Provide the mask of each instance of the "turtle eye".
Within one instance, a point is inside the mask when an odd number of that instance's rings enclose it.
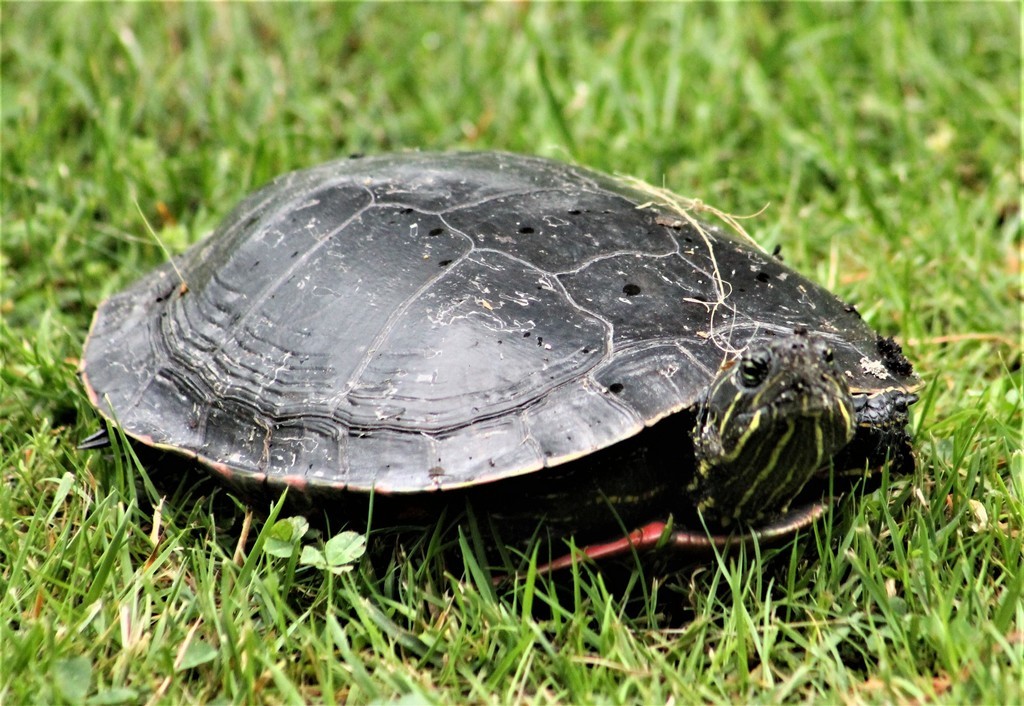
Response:
[[[739,372],[740,380],[745,387],[755,387],[761,384],[765,379],[769,371],[769,362],[766,356],[762,355],[755,355],[742,358],[740,363]]]
[[[826,348],[823,353],[823,358],[826,363],[832,363],[834,360],[834,351],[830,348]]]

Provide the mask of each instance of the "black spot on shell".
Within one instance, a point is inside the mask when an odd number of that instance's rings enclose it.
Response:
[[[755,279],[762,283],[766,283],[770,281],[770,276],[765,272],[761,271],[756,274]]]
[[[571,215],[580,215],[581,211],[578,209],[571,209],[567,212]]]
[[[445,229],[441,228],[435,228],[431,230],[430,230],[428,234],[430,236],[437,236],[443,233]]]
[[[609,391],[614,394],[618,394],[622,392],[625,386],[621,383],[616,382],[608,386]]]
[[[908,376],[912,374],[913,370],[912,365],[903,353],[900,345],[892,337],[883,337],[879,336],[876,340],[876,348],[882,359],[884,365],[888,371],[895,375],[902,376]]]
[[[446,259],[439,262],[439,266],[441,267],[445,267],[451,264],[453,260],[449,259]]]
[[[519,233],[524,234],[531,234],[535,232],[533,228],[528,226],[524,226],[519,229]]]
[[[638,285],[631,283],[627,283],[622,290],[626,295],[631,297],[637,295],[641,293],[641,289]]]

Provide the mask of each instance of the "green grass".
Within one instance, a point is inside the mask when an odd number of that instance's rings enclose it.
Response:
[[[0,701],[7,703],[291,702],[305,701],[690,703],[695,701],[1018,702],[1024,692],[1024,458],[1021,451],[1021,55],[1018,4],[736,5],[130,5],[2,4],[2,248],[0,350]],[[619,582],[586,566],[555,584],[537,575],[495,590],[473,558],[442,564],[436,538],[428,536],[377,571],[365,560],[347,574],[311,569],[261,551],[269,527],[257,518],[244,530],[245,509],[211,486],[185,482],[159,507],[128,451],[79,453],[74,446],[98,425],[74,372],[94,306],[166,258],[146,224],[176,253],[209,231],[241,196],[278,173],[344,154],[406,148],[497,148],[552,156],[636,176],[735,213],[766,212],[744,224],[767,249],[782,243],[787,262],[853,301],[877,330],[898,337],[928,384],[914,418],[919,471],[844,502],[809,534],[779,550],[736,554],[694,569],[636,569]]]

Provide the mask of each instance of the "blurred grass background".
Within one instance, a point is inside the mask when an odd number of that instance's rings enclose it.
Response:
[[[0,355],[0,583],[0,701],[69,703],[371,701],[436,702],[943,701],[1019,701],[1024,677],[1021,414],[1021,41],[1018,3],[752,4],[523,4],[4,4],[0,9]],[[920,470],[840,508],[817,533],[769,556],[735,556],[696,571],[636,572],[626,589],[613,591],[589,568],[572,577],[568,599],[542,578],[497,593],[469,566],[441,565],[431,545],[382,573],[365,564],[345,576],[303,574],[246,545],[234,562],[241,508],[225,513],[210,487],[188,488],[154,515],[129,456],[77,452],[74,445],[98,424],[73,374],[92,311],[100,301],[166,258],[145,224],[175,253],[209,232],[241,196],[280,173],[343,155],[404,149],[500,149],[539,154],[638,177],[737,214],[764,213],[744,225],[768,250],[781,243],[786,261],[854,302],[875,328],[900,340],[929,385],[914,415]]]

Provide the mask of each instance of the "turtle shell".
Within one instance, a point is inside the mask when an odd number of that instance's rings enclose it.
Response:
[[[632,437],[670,414],[693,409],[716,373],[746,347],[765,339],[803,330],[828,342],[853,394],[863,435],[884,434],[897,398],[904,400],[920,382],[892,340],[882,339],[846,304],[738,235],[696,222],[621,179],[549,160],[501,153],[417,153],[341,160],[282,176],[244,200],[212,235],[103,303],[95,315],[80,371],[92,403],[135,440],[191,455],[238,487],[265,485],[319,493],[345,490],[402,493],[461,488],[555,467]]]

